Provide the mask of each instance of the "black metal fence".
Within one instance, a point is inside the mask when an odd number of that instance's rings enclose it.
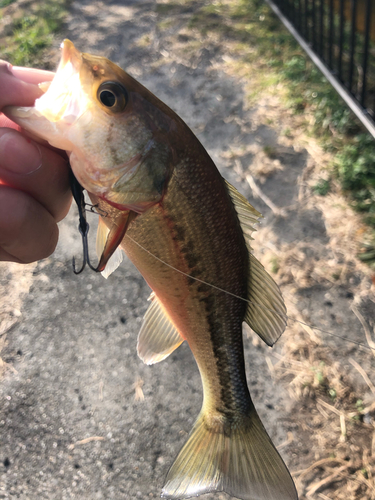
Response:
[[[360,113],[374,125],[375,121],[375,0],[271,0],[293,26],[295,30],[324,64],[331,74],[346,90],[360,109]]]

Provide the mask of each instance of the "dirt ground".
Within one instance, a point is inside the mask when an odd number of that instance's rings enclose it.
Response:
[[[365,228],[336,188],[324,198],[314,193],[313,187],[325,174],[325,167],[330,160],[315,141],[304,134],[300,117],[293,116],[281,101],[282,88],[263,93],[248,106],[245,87],[250,85],[230,69],[228,47],[220,36],[204,35],[188,27],[190,18],[203,4],[202,0],[169,4],[125,0],[96,1],[82,0],[73,2],[66,28],[50,53],[57,62],[60,39],[70,38],[81,50],[107,56],[119,64],[176,111],[187,122],[209,152],[225,178],[235,185],[265,217],[254,238],[254,252],[281,286],[291,319],[288,328],[274,349],[267,348],[248,330],[245,351],[249,386],[255,404],[268,431],[294,476],[301,499],[374,499],[375,450],[374,427],[375,404],[374,355],[367,347],[375,340],[374,274],[354,257]],[[70,261],[82,252],[75,207],[60,225],[60,243],[53,257],[29,266],[0,265],[0,347],[3,371],[0,386],[0,499],[40,500],[158,498],[167,472],[189,432],[200,409],[202,394],[200,376],[188,347],[183,345],[163,362],[151,367],[143,365],[136,355],[136,340],[150,291],[137,271],[128,260],[107,280],[89,271],[75,277]],[[204,498],[229,498],[221,493]],[[89,215],[94,227],[95,215]]]

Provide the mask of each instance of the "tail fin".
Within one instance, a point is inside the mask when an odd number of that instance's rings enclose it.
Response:
[[[254,409],[250,416],[240,425],[232,425],[231,429],[210,429],[205,421],[204,414],[200,414],[195,424],[189,439],[180,452],[177,458],[169,471],[161,496],[170,499],[181,499],[215,491],[223,491],[235,497],[245,500],[298,500],[298,496],[292,479],[283,461],[271,441]]]

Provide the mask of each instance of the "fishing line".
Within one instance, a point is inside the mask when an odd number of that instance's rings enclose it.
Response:
[[[320,332],[356,345],[361,348],[366,350],[375,351],[375,349],[362,343],[334,333],[312,325],[310,325],[302,321],[292,318],[287,315],[268,308],[265,306],[240,296],[193,276],[192,276],[185,272],[176,268],[155,255],[144,247],[127,234],[124,236],[128,238],[140,248],[158,261],[164,265],[181,274],[196,281],[226,294],[243,301],[256,306],[264,310],[277,315],[287,320],[293,321],[309,328]]]

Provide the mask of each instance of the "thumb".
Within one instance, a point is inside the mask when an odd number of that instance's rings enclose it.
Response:
[[[50,72],[28,68],[20,68],[14,67],[5,61],[0,60],[0,85],[1,89],[0,98],[0,111],[6,106],[10,105],[21,106],[32,106],[37,98],[41,96],[43,92],[41,90],[38,86],[38,83],[49,80],[52,80],[54,74]]]

